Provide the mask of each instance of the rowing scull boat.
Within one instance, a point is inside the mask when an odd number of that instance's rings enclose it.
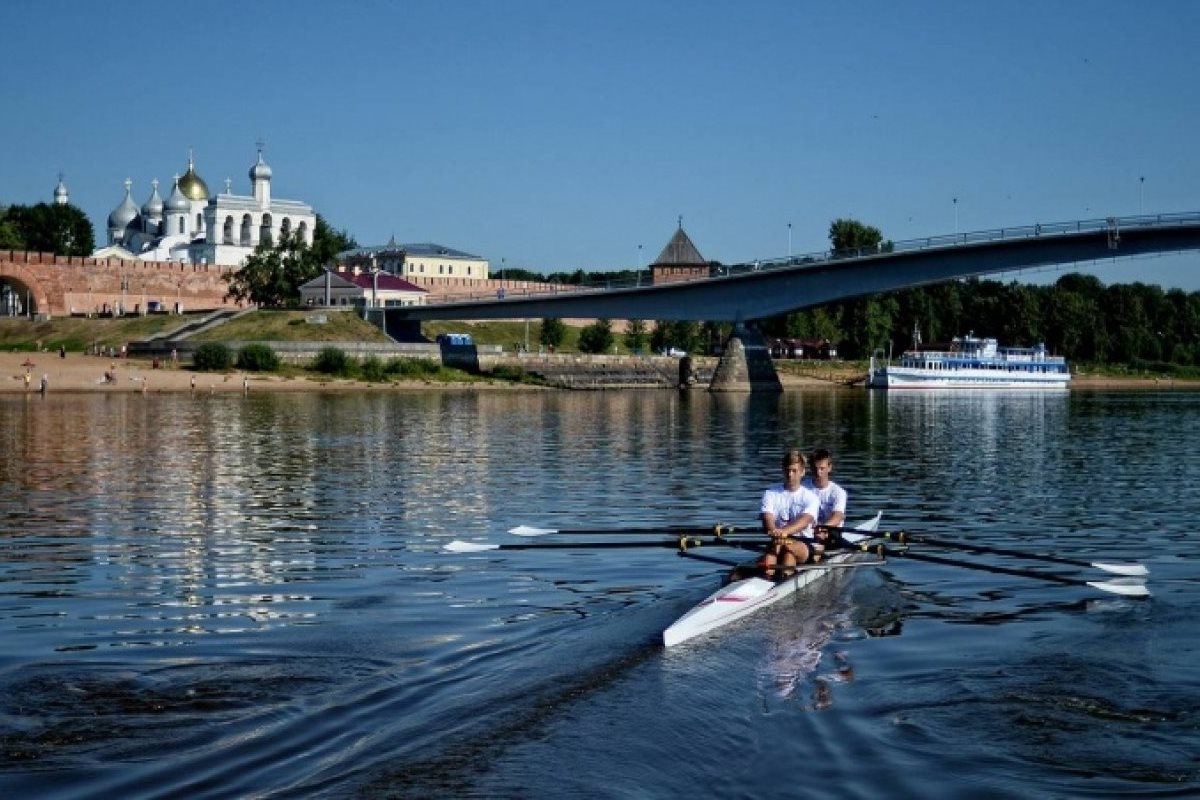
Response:
[[[863,554],[855,551],[840,551],[832,554],[823,563],[803,565],[797,568],[795,574],[779,582],[760,577],[753,577],[729,583],[714,592],[663,631],[663,645],[669,647],[726,625],[779,601],[836,569],[856,566],[856,557]],[[854,527],[860,534],[843,533],[847,541],[862,541],[879,528],[881,512],[873,518]]]

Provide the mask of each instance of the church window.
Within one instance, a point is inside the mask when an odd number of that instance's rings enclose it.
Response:
[[[241,227],[240,244],[247,247],[252,246],[252,233],[253,225],[251,216],[248,214],[244,214]]]
[[[453,274],[453,265],[448,265],[447,270],[448,270],[448,274]]]
[[[232,216],[227,216],[224,221],[222,243],[228,245],[234,245],[233,232],[233,220]]]

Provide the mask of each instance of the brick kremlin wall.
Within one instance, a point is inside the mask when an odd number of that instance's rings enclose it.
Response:
[[[0,251],[0,276],[22,296],[26,291],[37,315],[44,317],[57,317],[75,314],[102,314],[124,305],[126,312],[143,311],[155,302],[166,310],[174,310],[179,303],[186,312],[238,306],[224,297],[228,287],[221,277],[237,267],[78,257],[63,257],[50,254],[18,251]]]
[[[183,311],[192,312],[239,306],[225,298],[227,284],[221,277],[236,270],[237,266],[183,264],[176,262],[126,261],[114,258],[66,257],[45,253],[0,250],[0,279],[13,286],[25,304],[27,292],[36,314],[42,317],[58,317],[76,314],[106,314],[121,306],[128,313],[142,312],[156,304],[163,310],[174,311],[179,303]],[[508,297],[540,295],[578,288],[552,284],[513,280],[422,277],[410,276],[405,279],[428,290],[427,302],[494,299],[502,289]],[[568,324],[585,324],[592,320],[570,320]],[[624,326],[618,323],[614,327],[619,330]]]

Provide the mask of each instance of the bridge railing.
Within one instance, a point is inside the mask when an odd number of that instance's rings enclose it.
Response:
[[[709,280],[762,271],[822,264],[844,259],[908,252],[916,252],[965,245],[1100,232],[1200,224],[1200,211],[1103,218],[1007,227],[881,243],[880,247],[838,251],[829,250],[792,256],[716,266],[709,278],[696,278],[692,280]],[[475,293],[442,298],[434,302],[441,303],[519,299],[548,294],[577,293],[650,286],[649,278],[625,281],[607,281],[602,284],[550,284],[546,291],[512,291],[499,298],[496,293]]]

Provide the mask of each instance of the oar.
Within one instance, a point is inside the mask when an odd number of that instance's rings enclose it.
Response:
[[[1117,579],[1106,581],[1090,581],[1065,577],[1060,575],[994,565],[988,565],[914,552],[909,549],[889,549],[879,545],[864,546],[863,550],[885,556],[905,557],[915,560],[981,571],[1023,577],[1066,585],[1091,587],[1103,591],[1126,596],[1146,596],[1150,594],[1143,582],[1130,579]]]
[[[443,546],[444,552],[462,553],[481,552],[499,550],[506,551],[523,550],[640,548],[671,548],[683,550],[687,548],[700,546],[703,542],[698,539],[681,538],[680,539],[651,541],[564,542],[508,544],[501,544],[481,542],[470,542],[455,540]]]
[[[912,542],[950,549],[956,549],[974,553],[999,555],[1066,565],[1084,568],[1094,568],[1113,574],[1132,577],[1146,576],[1150,571],[1141,563],[1127,564],[1100,562],[1091,562],[1043,553],[1032,553],[1020,550],[987,545],[978,545],[965,542],[959,542],[921,535],[913,535],[903,531],[881,533],[879,535],[901,543]]]
[[[579,528],[557,529],[541,528],[523,525],[508,529],[509,534],[525,537],[537,537],[557,534],[566,535],[631,535],[664,534],[672,535],[681,534],[710,534],[717,535],[734,530],[729,526],[718,524],[714,526],[695,525],[687,526],[649,526],[622,528]]]
[[[716,557],[704,554],[696,553],[690,550],[683,550],[678,552],[679,556],[690,558],[706,562],[732,567],[738,567],[745,566],[745,562],[741,562],[729,559]]]

